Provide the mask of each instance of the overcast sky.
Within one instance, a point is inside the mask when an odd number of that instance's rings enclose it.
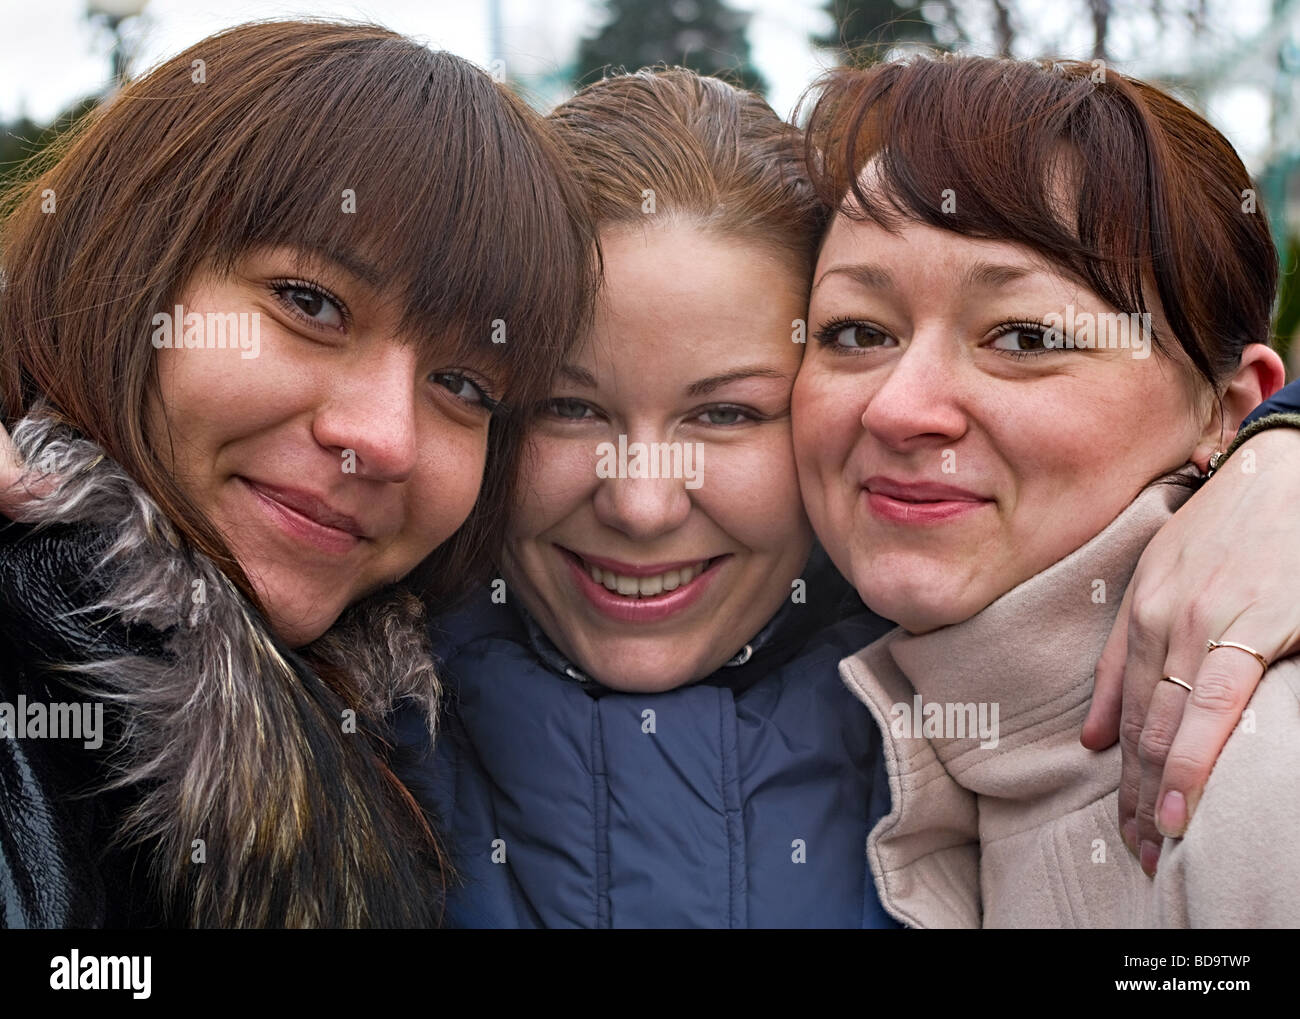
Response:
[[[490,56],[488,0],[372,0],[293,2],[238,0],[150,0],[145,17],[136,21],[139,37],[136,66],[140,70],[176,53],[214,31],[251,19],[305,15],[372,20],[487,66]],[[97,90],[108,75],[108,33],[85,19],[86,0],[0,0],[0,119],[11,119],[22,112],[43,123],[81,97]],[[754,62],[770,84],[768,100],[784,116],[829,57],[810,46],[809,35],[827,30],[829,20],[817,0],[731,0],[734,6],[754,12],[749,33]],[[507,67],[528,82],[534,75],[557,74],[571,58],[578,38],[600,24],[601,7],[591,0],[503,0]],[[1225,92],[1211,100],[1209,115],[1253,165],[1267,140],[1267,108],[1254,86]],[[1020,9],[1036,11],[1031,30],[1059,55],[1083,55],[1088,40],[1086,20],[1076,16],[1082,0],[1067,5],[1055,0],[1021,0]],[[1135,23],[1120,33],[1117,56],[1140,74],[1166,63],[1165,58],[1183,50],[1176,33]],[[1258,29],[1272,0],[1212,0],[1210,8],[1224,11],[1222,35],[1245,36]],[[1132,44],[1132,40],[1159,36],[1160,46]],[[969,10],[987,10],[988,3],[971,4]]]
[[[150,0],[136,66],[144,68],[223,28],[251,19],[305,15],[373,20],[485,65],[490,57],[488,6],[486,0],[384,0],[289,2],[237,0]],[[85,19],[86,0],[0,0],[0,117],[10,118],[22,111],[43,122],[80,96],[96,90],[108,73],[107,33]],[[806,40],[810,33],[826,29],[828,20],[815,0],[737,0],[735,6],[756,12],[750,34],[755,59],[771,84],[770,100],[785,113],[822,63]],[[600,23],[600,7],[589,0],[503,0],[507,63],[512,69],[557,71],[572,54],[577,39]]]

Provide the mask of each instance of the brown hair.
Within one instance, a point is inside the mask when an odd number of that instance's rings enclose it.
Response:
[[[402,303],[404,328],[447,353],[488,365],[509,405],[529,407],[546,392],[566,349],[584,328],[594,285],[594,235],[579,196],[538,114],[467,62],[375,26],[321,22],[267,22],[236,27],[201,41],[132,84],[88,118],[45,173],[8,196],[0,237],[0,401],[10,423],[43,399],[138,480],[197,550],[213,558],[256,604],[254,591],[218,532],[172,479],[164,457],[145,440],[145,400],[156,385],[149,325],[155,312],[170,308],[200,266],[227,270],[254,246],[282,244],[333,256],[355,254],[371,264]],[[523,436],[518,424],[499,416],[491,423],[487,472],[477,505],[466,523],[410,580],[434,599],[463,585],[508,504]],[[357,214],[340,215],[344,188],[355,191]],[[495,319],[507,322],[507,343],[491,343]],[[41,213],[46,189],[55,194],[56,213]]]
[[[1092,63],[1012,60],[947,54],[831,71],[804,98],[816,95],[808,124],[807,147],[817,189],[828,208],[893,229],[904,218],[973,237],[1011,241],[1040,252],[1120,311],[1147,312],[1143,284],[1153,285],[1173,336],[1154,338],[1167,355],[1179,347],[1214,392],[1235,371],[1245,344],[1267,343],[1279,265],[1265,214],[1253,200],[1253,183],[1229,142],[1196,112],[1152,85]],[[1059,193],[1068,186],[1073,208],[1063,215]],[[865,187],[860,174],[872,160],[876,177]],[[946,189],[956,196],[956,212],[944,210]]]
[[[825,216],[803,165],[799,130],[779,118],[761,97],[725,82],[682,68],[661,68],[611,76],[587,86],[549,115],[556,134],[569,147],[596,224],[694,221],[708,230],[776,247],[793,255],[800,271],[810,275]],[[652,218],[642,211],[645,190],[653,191],[655,212]]]

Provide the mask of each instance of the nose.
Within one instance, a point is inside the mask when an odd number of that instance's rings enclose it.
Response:
[[[689,478],[664,474],[685,474],[678,468],[688,464],[688,459],[698,456],[698,446],[688,450],[686,443],[669,444],[648,434],[626,436],[626,463],[623,456],[614,457],[618,476],[598,477],[593,506],[601,523],[623,533],[632,540],[648,541],[669,533],[686,522],[694,503],[687,487]],[[633,462],[639,455],[642,468],[650,467],[652,459],[659,469],[638,470]],[[610,440],[614,452],[621,448],[617,436]],[[690,467],[703,467],[694,459],[689,460]],[[630,476],[634,474],[658,474],[662,476]],[[703,483],[702,471],[698,475],[701,484]]]
[[[414,346],[395,343],[378,344],[345,366],[337,366],[328,387],[328,394],[313,420],[313,432],[320,445],[338,452],[342,471],[372,480],[399,482],[407,480],[417,464],[416,417],[417,382],[417,352]]]
[[[964,363],[959,346],[940,330],[928,334],[916,333],[909,344],[887,370],[884,380],[869,398],[862,416],[862,426],[886,446],[899,453],[952,442],[961,437],[967,427],[967,419],[961,405]]]

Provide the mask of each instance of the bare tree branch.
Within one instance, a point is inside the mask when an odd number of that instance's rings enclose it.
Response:
[[[1011,24],[1009,10],[1002,0],[992,0],[995,17],[995,30],[997,54],[1002,57],[1012,57],[1012,47],[1014,40],[1014,30]]]

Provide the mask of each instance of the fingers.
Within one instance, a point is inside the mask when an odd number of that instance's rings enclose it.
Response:
[[[1139,788],[1134,818],[1139,861],[1149,877],[1155,874],[1163,838],[1156,824],[1155,813],[1162,776],[1172,747],[1179,731],[1185,704],[1190,695],[1184,688],[1172,682],[1159,680],[1151,695],[1147,715],[1137,742]],[[1173,675],[1190,683],[1191,668],[1171,664],[1162,675]]]
[[[1215,763],[1235,728],[1263,673],[1262,665],[1250,654],[1234,648],[1220,648],[1206,654],[1192,683],[1194,692],[1185,695],[1182,720],[1168,753],[1156,798],[1156,820],[1159,831],[1165,836],[1182,837]],[[1220,639],[1238,641],[1252,647],[1258,646],[1258,639],[1231,630]]]
[[[1120,830],[1125,844],[1135,856],[1139,856],[1141,839],[1137,819],[1144,766],[1140,742],[1143,736],[1149,705],[1165,663],[1166,647],[1164,639],[1158,635],[1166,633],[1169,628],[1155,618],[1155,598],[1137,599],[1138,609],[1130,609],[1125,641],[1126,657],[1123,672],[1123,704],[1119,729],[1122,762],[1119,795]],[[1137,585],[1130,585],[1126,601]],[[1155,748],[1149,745],[1145,752],[1151,753]]]
[[[39,477],[35,479],[25,477],[25,467],[4,427],[0,424],[0,516],[16,520],[24,520],[24,510],[33,500],[45,494],[53,488],[55,479]]]
[[[4,426],[0,423],[0,490],[6,489],[17,483],[21,474],[21,464],[14,446]]]
[[[1082,730],[1081,742],[1087,748],[1096,751],[1104,750],[1115,743],[1119,737],[1124,691],[1124,667],[1127,654],[1127,636],[1133,585],[1129,585],[1121,602],[1117,617],[1096,667],[1091,705]]]

